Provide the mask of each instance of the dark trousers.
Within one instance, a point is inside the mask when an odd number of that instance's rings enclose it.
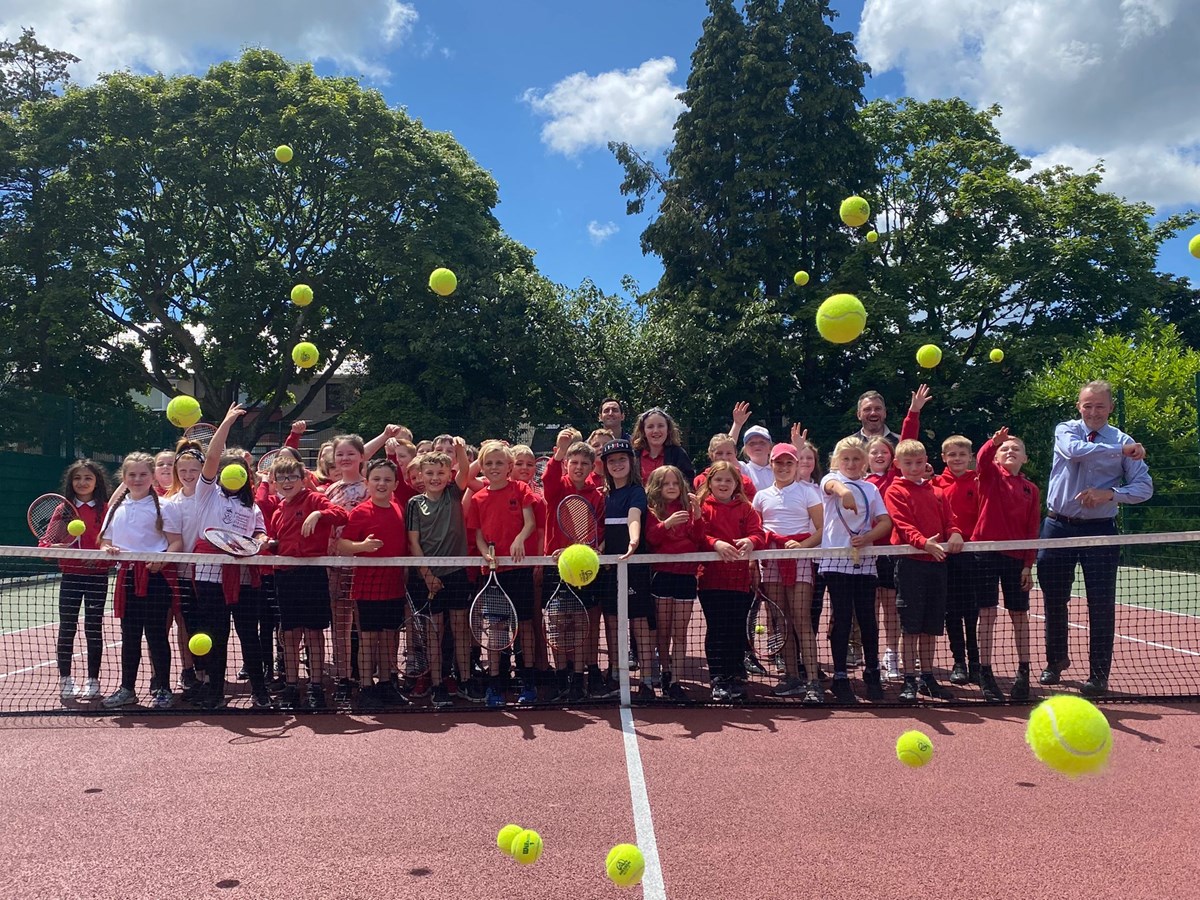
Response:
[[[1120,550],[1116,545],[1099,547],[1045,547],[1038,552],[1037,577],[1044,596],[1046,657],[1049,666],[1058,666],[1068,659],[1068,609],[1077,565],[1082,567],[1086,591],[1089,621],[1090,675],[1108,679],[1111,669],[1115,628],[1116,578]],[[1043,521],[1040,537],[1044,539],[1117,534],[1115,524],[1111,519],[1075,525],[1047,518]]]
[[[875,594],[877,579],[872,575],[857,575],[827,571],[824,575],[829,594],[833,625],[831,637],[831,648],[835,674],[845,674],[847,670],[848,645],[854,619],[857,618],[862,639],[865,669],[878,669],[878,628],[875,610]]]
[[[135,691],[142,653],[142,639],[144,634],[152,665],[151,690],[170,689],[171,654],[168,639],[168,627],[172,598],[170,586],[160,572],[149,574],[146,596],[135,596],[131,576],[128,580],[124,615],[121,621],[122,649],[122,687]]]
[[[195,580],[191,602],[185,604],[184,614],[189,634],[193,636],[202,633],[207,634],[212,642],[212,648],[206,655],[195,657],[196,670],[207,673],[212,691],[218,696],[224,696],[224,689],[230,627],[230,610],[226,603],[221,583]]]
[[[748,592],[725,590],[699,590],[698,595],[706,622],[705,651],[711,678],[728,678],[744,673],[744,655],[747,649],[746,621],[750,608],[752,594]]]
[[[244,663],[252,689],[259,690],[264,688],[272,673],[272,651],[278,618],[277,610],[274,604],[274,591],[242,584],[238,601],[232,608],[233,623],[241,646]]]
[[[952,655],[955,662],[964,665],[979,666],[979,651],[977,639],[978,607],[977,591],[980,577],[975,570],[976,553],[960,553],[947,556],[947,591],[945,623]]]
[[[57,660],[60,676],[71,676],[74,641],[77,632],[80,609],[83,608],[88,678],[99,679],[103,652],[102,624],[108,586],[108,573],[79,574],[63,573],[61,581],[59,599],[59,630],[57,644]]]

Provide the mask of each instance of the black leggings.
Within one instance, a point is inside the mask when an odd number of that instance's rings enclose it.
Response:
[[[142,652],[142,638],[144,634],[152,665],[151,690],[170,689],[171,654],[168,639],[168,621],[170,616],[172,597],[171,589],[161,572],[149,574],[146,596],[139,597],[134,594],[132,571],[127,579],[124,615],[121,620],[122,648],[122,687],[135,691]]]
[[[699,590],[698,596],[706,621],[705,651],[711,678],[726,678],[744,674],[744,656],[747,649],[746,622],[750,607],[752,595],[748,592],[724,590]]]
[[[277,610],[274,604],[273,590],[242,584],[238,601],[232,608],[233,621],[241,647],[245,666],[252,688],[263,689],[272,673],[272,650],[274,643],[274,633],[278,620]]]
[[[210,684],[218,696],[223,696],[230,629],[230,610],[226,603],[222,583],[195,579],[190,601],[185,603],[184,615],[189,635],[207,634],[212,642],[212,649],[204,656],[195,656],[195,666],[197,670],[207,673]]]
[[[857,575],[835,572],[828,572],[824,575],[829,592],[833,626],[830,640],[835,675],[844,675],[847,670],[848,643],[855,618],[858,622],[862,639],[865,669],[878,670],[878,629],[875,608],[877,579],[872,575]]]
[[[59,600],[59,614],[60,618],[57,645],[57,659],[60,676],[71,676],[73,651],[81,605],[84,612],[84,629],[87,652],[88,679],[99,679],[103,652],[103,617],[108,586],[108,573],[92,573],[88,574],[64,573],[61,582]]]

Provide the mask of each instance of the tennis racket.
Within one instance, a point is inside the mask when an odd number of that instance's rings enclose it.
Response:
[[[204,530],[203,537],[210,544],[220,550],[232,556],[239,557],[247,557],[257,555],[263,547],[261,543],[236,532],[219,528],[211,527]]]
[[[494,547],[488,546],[492,561],[488,578],[474,600],[469,612],[469,622],[475,640],[484,649],[490,651],[503,651],[512,647],[517,637],[518,623],[516,611],[509,597],[499,583],[496,572]]]
[[[72,539],[67,531],[67,524],[77,518],[74,504],[61,495],[51,493],[42,495],[35,499],[28,508],[27,521],[32,533],[39,543],[54,544],[64,544],[70,542],[71,547],[80,547],[79,538]]]
[[[587,609],[570,585],[560,579],[558,586],[543,608],[543,623],[548,644],[555,652],[569,658],[583,650],[587,635],[589,620]]]
[[[216,426],[203,422],[199,422],[185,429],[184,434],[185,439],[199,443],[203,452],[207,453],[211,441],[217,430]]]
[[[431,649],[440,637],[433,619],[429,614],[429,606],[418,609],[413,602],[411,596],[406,596],[406,607],[410,612],[402,630],[406,637],[405,660],[405,676],[418,678],[429,673],[431,668]]]
[[[569,544],[584,544],[595,550],[600,543],[601,527],[595,507],[582,496],[577,494],[565,496],[558,506],[557,517],[559,530]]]
[[[843,505],[840,496],[835,506],[836,512],[843,526],[852,537],[864,534],[871,529],[871,518],[867,493],[861,485],[853,481],[841,482],[853,493],[857,511],[847,510]],[[861,569],[861,550],[857,547],[851,547],[851,557],[854,569]]]
[[[277,448],[266,452],[257,460],[257,472],[262,476],[266,476],[273,464],[275,460],[280,456],[281,450]]]
[[[786,616],[781,608],[768,597],[762,590],[758,588],[755,592],[746,622],[747,642],[752,651],[759,660],[768,660],[773,658],[783,650],[787,642],[789,629]]]
[[[540,456],[535,461],[535,466],[534,475],[532,482],[535,489],[540,493],[543,491],[543,478],[545,470],[551,458],[550,456]]]

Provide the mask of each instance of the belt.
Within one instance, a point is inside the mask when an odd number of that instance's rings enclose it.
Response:
[[[1069,525],[1076,526],[1106,524],[1110,524],[1114,522],[1114,517],[1096,518],[1078,518],[1066,516],[1049,510],[1047,513],[1048,518]]]

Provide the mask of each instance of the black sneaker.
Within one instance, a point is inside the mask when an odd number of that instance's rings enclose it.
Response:
[[[747,651],[744,656],[744,667],[749,674],[763,676],[768,674],[766,670],[761,664],[753,652]]]
[[[732,701],[733,697],[730,691],[730,684],[725,678],[713,678],[711,693],[711,698],[714,703],[728,703]]]
[[[954,694],[938,682],[932,674],[924,674],[920,676],[919,688],[919,692],[924,695],[936,699],[949,700],[954,698]]]
[[[1085,697],[1090,698],[1096,698],[1101,697],[1108,693],[1108,681],[1107,677],[1096,675],[1092,675],[1080,688],[1080,694]]]
[[[803,704],[825,704],[824,691],[821,686],[819,681],[813,680],[808,682],[805,691],[803,699]]]
[[[1039,680],[1042,685],[1054,685],[1060,683],[1061,679],[1061,673],[1070,667],[1071,663],[1069,658],[1055,663],[1048,664],[1041,674]]]
[[[978,682],[985,700],[991,703],[1002,703],[1005,699],[1003,694],[996,681],[990,668],[982,671]]]
[[[269,693],[265,688],[256,689],[252,694],[252,705],[256,708],[262,709],[271,708],[273,705],[273,701]]]
[[[950,683],[956,685],[963,685],[968,684],[970,680],[968,671],[966,667],[962,662],[956,661],[953,666],[949,679]]]
[[[300,702],[298,685],[294,684],[286,684],[281,693],[279,699],[279,704],[282,709],[294,709],[298,707]]]
[[[238,681],[248,681],[251,675],[245,665],[242,665],[238,672],[236,677]]]
[[[385,706],[392,707],[403,707],[411,704],[411,700],[394,684],[390,680],[379,683],[379,692]]]
[[[634,672],[638,671],[640,667],[639,659],[637,653],[631,648],[628,655],[628,665],[629,671]]]
[[[672,681],[664,693],[664,697],[674,702],[685,703],[691,702],[691,699],[681,684],[677,681]]]
[[[652,702],[657,699],[657,695],[653,686],[643,682],[638,687],[634,699],[640,702]]]
[[[448,708],[453,706],[453,700],[445,684],[440,683],[433,688],[431,699],[431,703],[434,708]]]
[[[307,708],[314,710],[321,710],[327,708],[327,704],[324,690],[322,686],[314,684],[310,684],[307,693]]]
[[[340,679],[336,684],[333,698],[334,704],[346,704],[350,702],[353,694],[353,684],[350,679]]]
[[[872,701],[880,701],[884,699],[884,690],[882,685],[880,669],[876,668],[864,670],[863,677],[867,698]]]
[[[912,676],[905,676],[904,685],[899,696],[900,701],[906,703],[913,703],[917,702],[918,696],[918,689],[916,679]]]
[[[181,669],[178,685],[181,690],[185,693],[199,684],[194,666]]]
[[[568,682],[568,699],[572,702],[579,702],[587,699],[587,694],[582,674],[573,674]]]
[[[182,691],[179,698],[184,702],[199,706],[203,705],[209,694],[209,688],[208,683],[196,681],[194,676],[192,686]]]
[[[279,674],[270,679],[267,683],[266,687],[269,692],[277,694],[283,691],[287,684],[285,677],[281,674]]]
[[[361,710],[378,710],[383,708],[385,704],[382,694],[382,685],[366,685],[361,688],[358,694],[357,701],[357,707]]]
[[[834,676],[830,689],[835,703],[847,705],[852,705],[857,703],[857,699],[847,676]]]
[[[483,703],[486,697],[486,691],[480,679],[473,677],[466,682],[465,687],[465,698],[474,703]]]
[[[1028,668],[1019,669],[1014,679],[1010,693],[1010,699],[1016,702],[1021,702],[1029,700],[1030,696],[1030,674]]]

